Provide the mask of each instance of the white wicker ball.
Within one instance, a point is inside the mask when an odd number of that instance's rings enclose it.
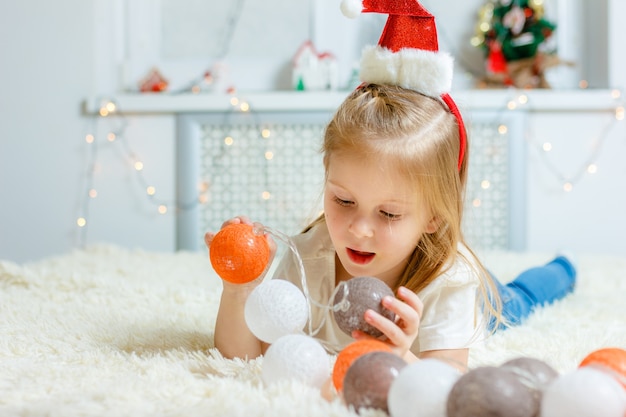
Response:
[[[626,392],[617,380],[605,371],[586,366],[560,376],[555,380],[544,390],[541,405],[541,417],[569,417],[573,416],[582,417],[624,417],[626,413]]]
[[[417,409],[420,417],[446,417],[446,408],[448,395],[452,387],[461,376],[461,372],[452,366],[440,360],[434,359],[424,359],[409,365],[402,369],[396,379],[392,382],[388,395],[388,405],[390,417],[412,417],[418,415]]]
[[[272,343],[281,337],[290,334],[301,332],[308,319],[308,310],[305,297],[300,289],[291,282],[280,279],[274,279],[264,282],[255,288],[249,295],[244,308],[244,317],[249,330],[259,339],[268,343]]]
[[[262,376],[263,383],[270,384],[286,380],[296,380],[320,389],[330,375],[330,363],[328,355],[320,343],[311,336],[292,334],[280,338],[268,348],[263,359]]]

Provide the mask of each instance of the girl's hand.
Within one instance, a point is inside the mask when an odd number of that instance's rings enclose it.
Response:
[[[222,280],[225,289],[232,287],[232,289],[243,289],[246,287],[256,287],[261,282],[262,282],[268,270],[271,265],[277,249],[276,244],[269,234],[264,234],[265,237],[268,243],[270,250],[270,258],[264,271],[254,280],[244,284],[235,284]],[[246,224],[252,226],[256,226],[261,230],[263,229],[263,225],[259,223],[253,223],[247,216],[238,216],[224,222],[221,227],[222,229],[231,224]],[[209,250],[212,241],[216,234],[216,232],[205,232],[204,238],[205,244]]]
[[[415,293],[405,287],[399,287],[397,294],[397,298],[387,296],[382,299],[383,306],[396,314],[395,322],[383,316],[372,310],[366,310],[364,317],[366,322],[375,327],[383,333],[382,340],[388,343],[396,354],[412,362],[415,358],[410,349],[417,337],[419,332],[420,320],[423,310],[423,303]],[[355,331],[352,335],[355,339],[372,338],[372,337],[360,331]]]

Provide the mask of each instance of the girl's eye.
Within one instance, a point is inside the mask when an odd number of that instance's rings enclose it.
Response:
[[[397,220],[401,218],[401,215],[397,214],[395,214],[384,211],[381,210],[380,213],[382,216],[389,220]]]
[[[336,197],[335,196],[334,201],[341,206],[345,207],[349,206],[353,204],[353,202],[349,200],[345,200],[338,198],[340,197]]]

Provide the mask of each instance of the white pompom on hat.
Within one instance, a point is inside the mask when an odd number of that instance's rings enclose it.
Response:
[[[365,83],[394,85],[414,90],[431,97],[439,98],[444,102],[457,119],[461,142],[458,167],[462,165],[466,144],[466,134],[462,117],[456,105],[448,93],[451,88],[453,73],[453,58],[447,53],[439,51],[435,18],[416,0],[341,0],[341,11],[346,17],[355,18],[361,13],[383,13],[389,15],[377,46],[365,47],[361,58],[360,79]]]
[[[363,4],[361,0],[342,0],[340,8],[343,14],[347,17],[352,18],[356,18],[360,14],[363,9]]]

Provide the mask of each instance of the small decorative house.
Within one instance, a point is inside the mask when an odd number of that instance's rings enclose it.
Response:
[[[337,61],[334,55],[328,52],[318,53],[311,41],[305,41],[298,50],[293,59],[292,80],[293,88],[297,90],[336,90],[338,87],[338,68]]]

